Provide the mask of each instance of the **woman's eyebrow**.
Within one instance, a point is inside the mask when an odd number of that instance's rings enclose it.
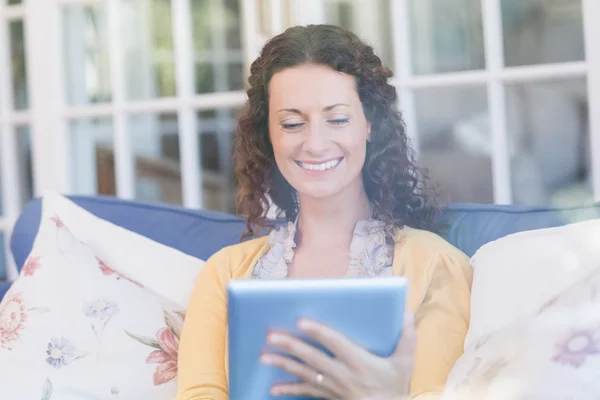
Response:
[[[338,107],[350,107],[350,105],[343,103],[335,103],[337,104],[330,105],[323,108],[323,111],[330,111]],[[303,114],[300,110],[292,108],[288,108],[284,109],[281,109],[276,112],[289,112],[299,114]]]
[[[323,108],[323,111],[330,111],[334,109],[334,108],[341,107],[350,107],[350,105],[342,103],[335,103],[337,104],[330,105]]]

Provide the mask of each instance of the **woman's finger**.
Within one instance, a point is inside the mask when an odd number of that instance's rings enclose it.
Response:
[[[299,321],[298,326],[301,330],[313,339],[320,343],[335,355],[335,357],[341,360],[353,370],[356,370],[365,364],[365,359],[373,355],[353,342],[345,336],[337,331],[327,326],[312,320],[303,318]]]
[[[307,384],[315,389],[319,389],[320,393],[327,393],[330,397],[339,393],[339,388],[333,380],[317,372],[311,367],[282,355],[274,353],[266,353],[261,356],[261,362],[267,365],[271,365],[281,369],[299,378],[303,383]],[[284,386],[292,386],[297,387],[292,384],[280,384]]]
[[[299,383],[289,384],[280,384],[273,386],[271,393],[275,396],[305,396],[314,398],[329,399],[336,399],[340,398],[327,392],[322,389],[311,384],[304,382]]]
[[[267,343],[303,361],[317,371],[326,371],[330,379],[338,381],[343,381],[347,375],[347,370],[344,365],[321,350],[296,337],[278,332],[268,334]]]

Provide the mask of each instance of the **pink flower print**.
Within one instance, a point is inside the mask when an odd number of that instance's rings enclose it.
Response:
[[[558,352],[552,359],[552,361],[577,368],[581,367],[588,357],[600,354],[600,338],[594,336],[595,332],[588,330],[579,330],[574,332],[563,341],[557,344]]]
[[[21,331],[23,330],[28,317],[21,293],[17,293],[12,295],[8,295],[0,305],[0,348],[11,350],[10,343],[19,339]]]
[[[56,225],[56,227],[60,229],[61,228],[65,227],[64,223],[62,221],[59,217],[55,215],[49,219]]]
[[[162,328],[158,331],[156,336],[160,349],[151,352],[146,361],[149,364],[159,364],[153,376],[154,385],[157,386],[168,382],[174,379],[177,375],[177,365],[179,340],[169,328]]]
[[[41,265],[40,262],[40,257],[38,256],[32,256],[28,257],[22,269],[22,275],[25,276],[30,276],[30,277],[34,276],[35,272],[39,269]]]
[[[99,267],[103,274],[108,276],[111,275],[116,274],[116,272],[105,264],[102,260],[97,257],[96,258],[99,264]]]
[[[141,288],[145,287],[144,286],[138,282],[129,278],[122,274],[116,271],[111,268],[100,259],[101,258],[96,257],[97,260],[99,264],[99,267],[103,274],[107,276],[115,275],[117,279],[124,279],[132,283]]]
[[[164,310],[164,316],[166,327],[159,329],[156,335],[156,339],[149,337],[139,336],[126,331],[129,336],[139,342],[155,349],[148,356],[146,362],[149,364],[158,364],[153,376],[153,381],[156,386],[169,382],[176,378],[178,370],[177,365],[179,340],[184,319],[186,314],[178,312],[171,312]]]

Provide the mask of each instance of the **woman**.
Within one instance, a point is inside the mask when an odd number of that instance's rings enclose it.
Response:
[[[292,28],[269,41],[251,67],[247,104],[240,118],[236,136],[235,158],[240,210],[247,216],[248,236],[258,227],[269,227],[265,217],[271,202],[284,214],[289,224],[271,231],[270,235],[229,247],[212,256],[199,276],[190,302],[179,350],[179,400],[200,399],[227,399],[226,288],[229,279],[243,278],[254,279],[402,275],[408,277],[410,292],[407,305],[410,317],[394,356],[381,359],[345,339],[341,334],[312,321],[301,321],[298,327],[330,349],[337,357],[333,358],[291,335],[270,333],[267,342],[306,363],[274,354],[264,354],[262,362],[284,369],[302,379],[300,383],[273,386],[273,395],[293,395],[332,399],[395,399],[423,395],[439,396],[452,365],[461,354],[468,325],[471,274],[466,256],[434,234],[424,231],[434,215],[413,162],[402,120],[396,109],[396,91],[388,82],[391,73],[369,47],[352,33],[335,26],[318,25]]]

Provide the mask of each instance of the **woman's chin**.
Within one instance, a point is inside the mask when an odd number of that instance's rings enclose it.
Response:
[[[311,188],[306,188],[303,190],[298,190],[298,192],[300,199],[306,199],[324,201],[328,199],[332,199],[337,198],[339,194],[342,190],[342,187],[337,185],[332,186],[331,184],[327,185],[328,186],[315,184],[317,185],[311,185]]]

